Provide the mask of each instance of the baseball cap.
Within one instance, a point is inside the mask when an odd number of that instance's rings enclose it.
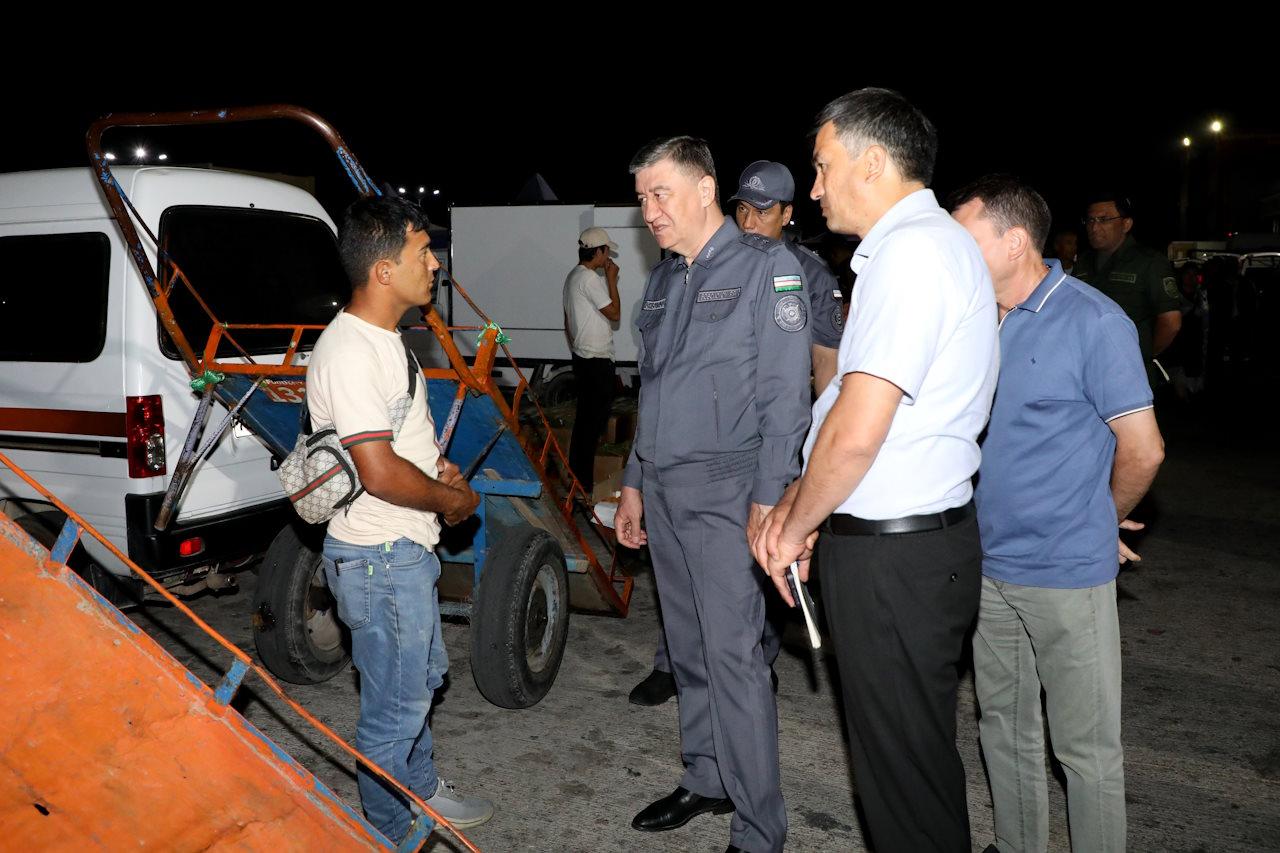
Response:
[[[618,245],[611,240],[606,230],[599,227],[592,227],[583,231],[579,238],[579,247],[586,249],[595,248],[607,245],[611,251],[618,251]]]
[[[793,200],[795,188],[793,176],[785,165],[774,161],[758,160],[749,165],[740,177],[738,191],[730,200],[743,200],[759,209],[765,209],[779,203],[788,204]]]

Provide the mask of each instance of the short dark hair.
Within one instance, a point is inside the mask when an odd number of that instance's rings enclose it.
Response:
[[[348,206],[344,213],[339,233],[339,249],[343,267],[354,289],[366,284],[370,268],[381,259],[397,260],[406,242],[407,231],[428,231],[430,221],[415,203],[396,196],[383,195],[362,197]]]
[[[871,144],[883,146],[905,179],[931,184],[937,153],[937,130],[926,116],[895,90],[868,87],[854,91],[829,102],[817,116],[814,134],[830,121],[834,126],[837,137],[852,157],[859,155]]]
[[[1086,212],[1091,205],[1110,202],[1114,203],[1120,216],[1126,218],[1133,218],[1134,206],[1129,196],[1109,189],[1105,189],[1093,193],[1088,196],[1085,207]]]
[[[951,210],[977,199],[983,203],[983,214],[995,227],[998,233],[1002,235],[1015,226],[1027,230],[1033,246],[1038,248],[1044,245],[1048,237],[1051,223],[1051,215],[1049,207],[1041,195],[1028,185],[1015,177],[1004,174],[990,174],[982,177],[965,186],[951,196]]]
[[[644,169],[652,166],[665,159],[670,159],[674,164],[698,179],[705,175],[710,177],[718,184],[714,163],[706,140],[689,136],[676,136],[654,140],[640,149],[632,159],[629,166],[629,173],[633,175]]]
[[[608,245],[603,245],[588,248],[579,246],[578,251],[579,263],[586,263],[590,261],[603,249],[608,252]]]

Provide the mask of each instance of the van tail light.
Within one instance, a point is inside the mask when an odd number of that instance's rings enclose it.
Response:
[[[164,417],[162,399],[160,395],[132,396],[126,398],[126,432],[129,473],[130,478],[144,478],[166,474]]]

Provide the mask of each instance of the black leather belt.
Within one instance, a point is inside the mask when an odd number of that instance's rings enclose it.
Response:
[[[823,532],[839,535],[889,535],[926,532],[945,528],[956,525],[972,516],[974,511],[973,501],[964,505],[933,514],[883,520],[868,520],[845,514],[833,514],[824,521],[820,528]]]

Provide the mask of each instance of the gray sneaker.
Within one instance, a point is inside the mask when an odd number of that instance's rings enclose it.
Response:
[[[494,807],[491,801],[485,799],[464,797],[458,794],[452,784],[440,777],[436,793],[425,802],[457,829],[464,829],[481,825],[488,821],[494,815]]]

